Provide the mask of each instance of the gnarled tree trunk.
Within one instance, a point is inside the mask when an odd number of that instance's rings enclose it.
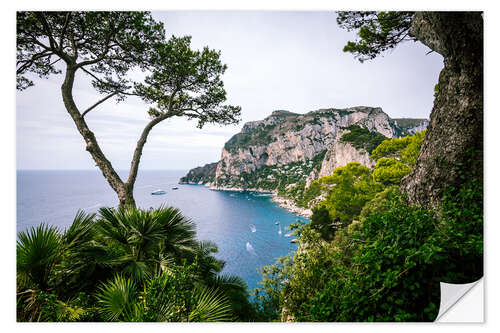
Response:
[[[78,109],[74,101],[72,93],[76,69],[72,64],[68,64],[66,71],[65,79],[61,87],[61,91],[65,107],[72,118],[78,130],[84,139],[86,144],[86,149],[91,155],[96,164],[109,184],[118,195],[120,206],[131,205],[135,206],[135,201],[133,197],[133,184],[124,183],[114,169],[110,161],[106,158],[97,141],[94,134],[89,128],[86,123],[83,116]]]
[[[430,118],[430,123],[415,167],[412,172],[402,180],[402,190],[407,193],[410,202],[426,206],[438,207],[444,190],[461,182],[458,172],[460,170],[470,171],[470,148],[481,153],[475,158],[482,158],[483,142],[483,18],[480,12],[419,12],[414,16],[410,33],[434,51],[444,55],[444,68],[440,74],[438,91]]]

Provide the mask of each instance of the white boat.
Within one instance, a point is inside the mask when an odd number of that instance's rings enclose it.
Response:
[[[278,221],[274,223],[276,224],[274,225],[277,225],[281,223]]]
[[[255,225],[251,224],[249,224],[249,226],[252,232],[256,232],[256,228]]]
[[[292,233],[289,233],[285,234],[285,237],[289,237],[292,236]]]
[[[151,191],[151,195],[163,195],[167,193],[163,190],[159,189],[157,190],[156,190],[152,192]]]
[[[297,243],[299,241],[297,239],[293,239],[289,242],[293,243]]]
[[[172,187],[172,190],[178,190],[180,188],[176,187]]]

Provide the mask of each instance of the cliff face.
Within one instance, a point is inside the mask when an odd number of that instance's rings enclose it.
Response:
[[[427,123],[425,119],[403,119],[393,120],[379,108],[360,106],[344,109],[322,109],[304,114],[297,114],[286,111],[275,111],[266,119],[245,123],[241,132],[235,135],[223,146],[220,162],[210,164],[192,170],[180,181],[186,183],[204,184],[218,190],[246,190],[269,191],[279,194],[282,198],[275,199],[283,206],[302,215],[310,215],[309,207],[295,207],[294,199],[306,190],[314,179],[331,174],[334,169],[355,161],[371,168],[375,163],[370,157],[371,150],[386,138],[392,138],[408,132],[424,129]]]
[[[210,163],[203,166],[195,168],[190,170],[187,175],[181,178],[179,182],[181,184],[204,184],[211,183],[215,178],[215,173],[218,162],[214,163]]]
[[[312,160],[321,153],[325,152],[337,142],[348,126],[357,125],[390,138],[396,134],[396,129],[392,121],[380,108],[362,107],[354,107],[346,109],[323,109],[303,114],[296,114],[284,111],[276,111],[263,120],[246,123],[241,132],[232,137],[225,145],[221,155],[221,160],[217,167],[214,188],[237,187],[244,185],[241,175],[250,174],[265,166],[283,167],[292,163],[313,165]],[[301,175],[307,177],[313,170],[305,166],[300,168]],[[360,162],[365,163],[367,158],[362,158]],[[272,180],[273,175],[267,179]],[[270,175],[266,174],[266,179]]]
[[[370,157],[368,152],[364,149],[358,149],[349,143],[339,142],[341,141],[336,141],[329,149],[326,154],[322,162],[320,170],[318,174],[315,178],[319,178],[321,177],[330,175],[334,169],[345,165],[350,162],[356,161],[369,168],[373,167],[375,163]]]

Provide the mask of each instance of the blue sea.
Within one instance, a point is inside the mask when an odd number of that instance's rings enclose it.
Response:
[[[198,239],[214,241],[220,249],[216,257],[227,261],[223,273],[238,275],[245,279],[251,289],[257,287],[261,277],[258,271],[263,265],[270,265],[279,257],[296,250],[297,244],[289,242],[293,237],[284,236],[290,231],[286,228],[297,220],[308,221],[279,207],[267,196],[262,196],[258,193],[246,192],[213,191],[202,185],[177,185],[180,176],[186,175],[186,171],[139,171],[134,191],[134,196],[138,206],[144,208],[157,207],[161,205],[169,205],[179,208],[184,215],[192,219],[196,225]],[[63,230],[70,225],[78,209],[82,209],[87,212],[95,212],[102,206],[115,206],[119,203],[115,194],[99,171],[28,171],[17,171],[17,231],[23,231],[44,221]],[[158,189],[166,190],[166,194],[155,196],[150,193]],[[120,173],[122,180],[127,173]],[[176,185],[179,190],[171,190]]]

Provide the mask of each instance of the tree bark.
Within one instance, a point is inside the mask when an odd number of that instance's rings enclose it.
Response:
[[[142,154],[143,148],[147,140],[148,135],[154,126],[160,122],[170,117],[169,113],[155,118],[148,123],[144,129],[136,145],[136,148],[131,162],[131,166],[128,179],[125,185],[133,190],[133,188],[136,178],[140,161]]]
[[[91,155],[96,164],[109,184],[118,195],[120,206],[130,205],[135,206],[135,201],[133,197],[133,184],[124,183],[114,169],[110,161],[106,158],[97,141],[94,134],[89,128],[77,107],[73,99],[72,90],[77,68],[74,63],[68,63],[66,71],[65,79],[61,87],[62,98],[66,109],[72,118],[78,130],[84,139],[86,144],[86,149]]]
[[[408,196],[410,202],[429,207],[439,207],[444,190],[460,184],[459,170],[470,171],[470,151],[480,152],[474,158],[480,158],[482,167],[483,135],[483,21],[481,12],[458,13],[454,12],[418,12],[414,17],[410,33],[433,50],[444,56],[444,67],[439,76],[439,88],[430,117],[430,123],[415,167],[410,174],[403,178],[401,188]]]

